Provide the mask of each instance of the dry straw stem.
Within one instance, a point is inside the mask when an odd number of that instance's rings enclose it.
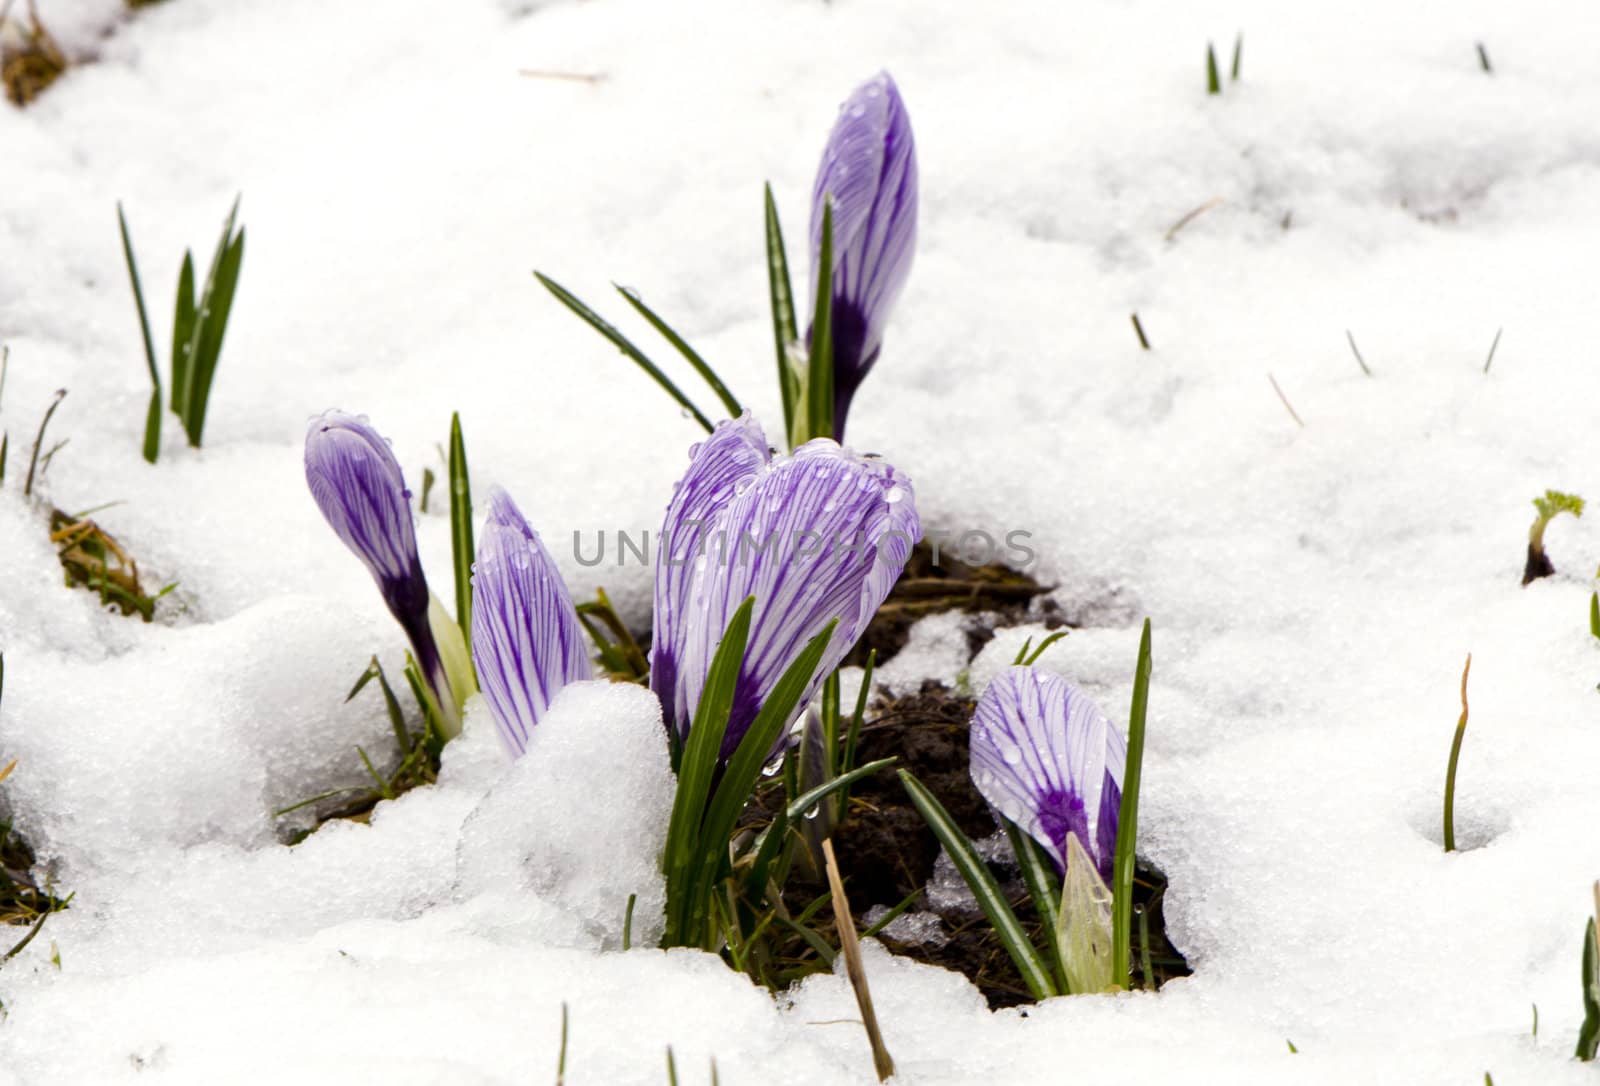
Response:
[[[29,0],[26,25],[20,19],[13,23],[19,43],[0,48],[0,79],[8,99],[16,106],[25,106],[52,83],[68,66],[67,60],[48,30],[41,23],[33,0]],[[10,0],[0,5],[0,28],[5,27],[12,5]]]
[[[1207,211],[1219,206],[1224,202],[1222,197],[1214,197],[1183,215],[1164,235],[1164,240],[1171,243],[1178,233],[1191,222]]]
[[[879,1081],[885,1081],[895,1074],[894,1063],[884,1043],[875,1014],[861,957],[859,944],[848,899],[845,893],[830,839],[824,839],[822,846],[831,893],[835,922],[848,977],[854,990],[873,1054],[874,1064]]]
[[[1269,372],[1267,376],[1273,388],[1276,392],[1280,400],[1299,427],[1304,428],[1305,424],[1292,405],[1273,375]]]
[[[593,85],[602,82],[607,78],[605,73],[591,73],[541,69],[520,69],[518,73],[522,77],[556,81],[561,81],[583,83]]]

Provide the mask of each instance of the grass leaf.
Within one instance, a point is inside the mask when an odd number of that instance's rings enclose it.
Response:
[[[459,413],[452,413],[448,467],[451,529],[457,620],[467,645],[471,645],[471,570],[475,555],[472,504],[467,459]]]
[[[1042,1000],[1061,993],[1014,913],[1004,894],[971,842],[960,829],[940,802],[907,770],[902,769],[897,773],[912,802],[939,840],[968,885],[999,939],[1009,952],[1021,975],[1035,999]]]
[[[818,269],[819,282],[817,286],[810,340],[810,352],[805,383],[805,429],[792,443],[797,446],[810,438],[834,436],[833,418],[834,402],[831,271],[833,246],[832,229],[832,200],[825,199]]]
[[[706,809],[701,835],[701,847],[693,884],[698,890],[711,885],[717,868],[727,862],[729,838],[781,736],[818,668],[837,623],[835,619],[810,641],[780,677],[729,760]]]
[[[183,422],[191,446],[200,447],[213,382],[221,351],[244,253],[245,235],[242,227],[235,235],[233,229],[239,202],[237,197],[225,224],[199,300],[190,356]]]
[[[185,398],[187,392],[193,333],[196,319],[193,257],[191,252],[186,250],[180,273],[175,305],[171,361],[170,408],[181,419],[186,415]]]
[[[731,417],[739,417],[743,412],[743,408],[712,368],[687,342],[644,302],[637,292],[632,289],[612,284],[622,296],[652,327],[672,344],[708,384],[721,401]]]
[[[754,600],[751,596],[736,611],[722,637],[712,661],[679,762],[677,784],[662,862],[667,883],[667,918],[663,946],[697,945],[707,916],[707,902],[697,899],[692,879],[703,849],[701,828],[723,738],[732,708],[733,696],[748,639]],[[725,840],[716,847],[726,849]]]
[[[147,365],[153,386],[152,397],[148,408],[142,455],[147,462],[156,463],[159,454],[162,405],[162,388],[141,283],[123,210],[119,201],[117,209],[123,252],[136,304]]]
[[[1150,621],[1146,619],[1143,626],[1136,669],[1127,737],[1127,750],[1117,836],[1113,864],[1113,979],[1118,986],[1125,989],[1129,983],[1134,870],[1136,854],[1138,797],[1141,777],[1149,686],[1152,668]]]
[[[708,419],[666,375],[645,354],[617,329],[558,283],[536,270],[533,274],[545,288],[572,312],[587,323],[642,369],[709,433],[715,428]]]
[[[782,400],[786,435],[794,432],[794,419],[799,391],[799,384],[789,357],[790,348],[798,342],[792,283],[788,270],[784,241],[771,187],[768,183],[764,188],[766,257],[779,384]]]
[[[1585,1015],[1580,1031],[1576,1053],[1576,1058],[1583,1061],[1593,1061],[1600,1049],[1600,950],[1597,946],[1596,922],[1593,917],[1587,920],[1582,962],[1582,980]]]
[[[1054,866],[1034,839],[1009,819],[1002,816],[1001,820],[1010,845],[1041,922],[1049,938],[1056,972],[1056,979],[1062,991],[1068,991],[1064,957],[1061,948],[1058,916],[1061,898],[1060,882],[1056,875]]]

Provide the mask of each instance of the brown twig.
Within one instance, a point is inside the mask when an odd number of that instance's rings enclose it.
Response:
[[[1294,420],[1303,429],[1305,424],[1293,407],[1273,375],[1269,372],[1267,376],[1279,398]]]
[[[602,73],[590,73],[540,69],[520,69],[518,74],[524,77],[559,81],[576,82],[592,85],[600,83],[606,79],[606,75]]]
[[[840,940],[840,950],[845,960],[847,975],[853,988],[872,1051],[875,1069],[880,1082],[886,1081],[896,1073],[894,1063],[884,1043],[872,1003],[853,918],[830,840],[824,839],[822,849],[831,893],[835,924]]]
[[[1176,235],[1191,222],[1202,214],[1220,205],[1224,202],[1222,197],[1215,197],[1183,215],[1164,235],[1164,240],[1170,242],[1174,240]]]

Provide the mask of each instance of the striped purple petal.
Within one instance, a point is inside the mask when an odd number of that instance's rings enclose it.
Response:
[[[656,551],[653,628],[650,658],[651,688],[662,702],[665,719],[681,738],[687,731],[693,709],[680,699],[678,678],[685,628],[683,613],[697,557],[705,550],[713,518],[733,499],[736,489],[750,484],[771,459],[764,431],[748,413],[719,423],[713,434],[690,450],[691,466],[676,487],[666,512]]]
[[[971,773],[976,786],[993,807],[1036,839],[1065,870],[1068,835],[1074,835],[1107,881],[1115,847],[1126,746],[1124,738],[1083,690],[1056,675],[1030,667],[1011,667],[989,685],[978,705],[971,727]]]
[[[674,703],[691,717],[718,644],[732,616],[746,598],[755,597],[749,642],[734,695],[734,707],[723,745],[723,756],[731,754],[786,668],[831,619],[839,622],[801,702],[802,709],[824,676],[836,666],[855,643],[901,573],[920,532],[911,482],[883,460],[860,457],[828,439],[815,439],[789,456],[773,460],[747,483],[735,485],[733,497],[712,516],[706,552],[695,560],[679,613],[681,656]]]
[[[910,117],[890,74],[881,72],[858,87],[844,104],[826,145],[814,184],[810,229],[812,290],[821,281],[818,268],[825,197],[833,206],[832,324],[835,396],[834,437],[841,439],[852,396],[878,356],[889,315],[909,276],[915,245],[918,202],[918,172]]]
[[[480,684],[508,751],[514,758],[524,753],[532,729],[557,694],[569,683],[591,678],[592,669],[582,629],[566,585],[538,536],[503,489],[495,488],[489,496],[489,516],[480,539],[473,577],[472,653]]]
[[[387,441],[363,417],[330,410],[312,421],[307,432],[304,455],[307,486],[329,525],[372,574],[390,611],[409,637],[418,665],[433,687],[441,705],[452,702],[428,619],[429,593],[417,550],[409,495],[400,466]]]

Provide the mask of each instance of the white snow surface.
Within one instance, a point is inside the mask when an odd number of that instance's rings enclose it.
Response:
[[[698,429],[535,284],[537,266],[622,321],[610,279],[636,287],[701,349],[772,432],[779,428],[762,256],[759,186],[773,182],[798,269],[812,172],[838,101],[880,66],[894,72],[917,129],[923,200],[917,262],[878,363],[851,410],[851,440],[910,474],[929,531],[1024,531],[1075,630],[1041,658],[1125,715],[1141,618],[1155,623],[1155,669],[1140,822],[1142,852],[1168,874],[1168,930],[1195,970],[1158,993],[1068,998],[992,1014],[966,979],[866,948],[877,1011],[904,1083],[1160,1080],[1233,1083],[1594,1083],[1596,1068],[1573,1063],[1582,926],[1600,864],[1600,652],[1586,625],[1600,522],[1562,517],[1546,535],[1558,576],[1519,588],[1531,498],[1549,486],[1599,496],[1600,14],[1581,0],[1415,2],[1360,11],[1332,2],[1064,3],[398,0],[174,0],[127,15],[114,0],[39,0],[40,15],[81,63],[24,111],[0,106],[0,338],[11,351],[0,414],[11,452],[0,500],[0,758],[19,761],[0,798],[74,903],[0,971],[0,1082],[552,1082],[563,1003],[570,1012],[569,1083],[663,1083],[669,1043],[685,1082],[797,1084],[871,1082],[870,1061],[845,979],[820,976],[775,999],[707,954],[617,948],[627,893],[640,894],[639,932],[660,921],[656,850],[670,797],[649,704],[589,687],[564,698],[525,764],[508,769],[477,703],[436,784],[285,848],[273,809],[363,779],[353,748],[392,748],[379,698],[342,699],[374,651],[398,678],[402,643],[367,575],[324,526],[303,485],[304,423],[329,406],[367,413],[392,440],[415,490],[460,410],[476,488],[504,484],[544,534],[579,598],[602,584],[634,622],[647,622],[649,570],[616,564],[615,531],[653,529]],[[158,466],[138,456],[148,387],[113,211],[125,203],[161,354],[183,247],[204,260],[238,191],[248,247],[202,450],[188,450],[169,415]],[[42,501],[93,514],[135,554],[148,584],[180,583],[152,625],[102,612],[92,594],[62,587],[42,505],[19,494],[37,419],[62,386]],[[1464,656],[1472,652],[1471,711],[1457,798],[1465,852],[1443,854],[1438,814]],[[960,665],[958,632],[933,626],[892,678]],[[418,527],[436,592],[449,594],[449,524],[439,499]],[[978,691],[1036,628],[1001,632],[965,675]],[[1226,58],[1244,31],[1242,80],[1204,95],[1205,42]],[[605,529],[608,561],[584,567],[565,540]],[[592,83],[519,74],[523,69],[601,75]],[[1139,351],[1128,318],[1136,310],[1155,349]],[[672,351],[626,320],[660,361]]]

